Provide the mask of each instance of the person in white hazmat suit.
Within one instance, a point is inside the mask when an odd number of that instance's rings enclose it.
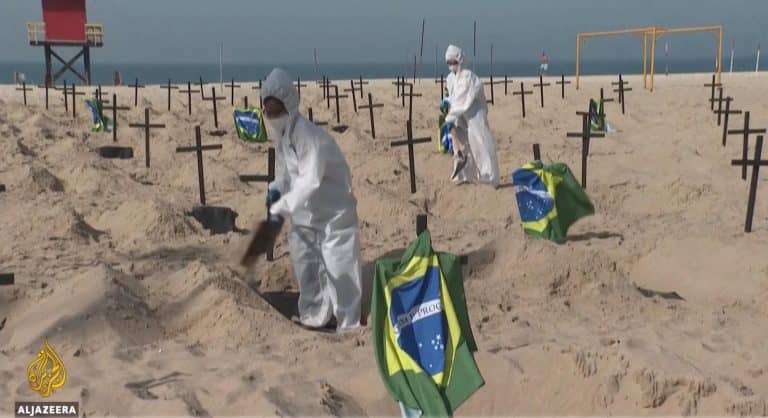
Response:
[[[276,68],[267,77],[261,91],[268,137],[274,140],[278,166],[274,181],[268,185],[267,202],[271,216],[280,216],[290,219],[291,226],[288,235],[289,250],[300,293],[298,302],[299,322],[306,328],[324,328],[335,316],[337,331],[351,330],[360,327],[361,281],[361,259],[356,200],[352,193],[350,170],[339,147],[330,135],[299,114],[299,96],[291,78],[283,69]]]
[[[460,183],[467,182],[478,182],[497,187],[499,183],[499,171],[496,153],[495,141],[490,130],[487,117],[488,110],[482,81],[473,73],[469,69],[463,68],[464,58],[462,51],[458,46],[450,45],[447,49],[445,56],[450,71],[446,81],[448,96],[445,100],[448,109],[445,122],[451,124],[451,134],[454,141],[454,173],[452,180]]]

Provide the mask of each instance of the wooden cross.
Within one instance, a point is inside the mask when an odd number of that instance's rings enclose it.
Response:
[[[34,89],[30,88],[27,88],[26,83],[27,82],[22,82],[22,87],[20,88],[18,87],[17,86],[16,91],[22,91],[23,93],[23,100],[24,106],[27,106],[27,91],[31,91]]]
[[[14,285],[15,281],[15,275],[12,273],[0,273],[0,286],[7,286]]]
[[[302,84],[301,81],[300,77],[297,77],[296,88],[297,86],[298,94],[299,101],[301,97],[301,89],[302,87],[306,87],[306,84]]]
[[[330,100],[330,98],[334,98],[335,100],[336,106],[336,110],[337,124],[340,124],[340,111],[339,98],[346,98],[349,96],[347,95],[339,95],[338,91],[338,87],[337,85],[333,85],[334,91],[334,96],[328,96]]]
[[[323,81],[318,83],[321,88],[323,93],[323,98],[326,99],[330,92],[330,87],[331,83],[329,79],[325,76],[323,76]],[[330,101],[328,100],[327,104],[327,108],[330,108]]]
[[[571,84],[571,81],[566,81],[565,78],[564,74],[561,74],[561,81],[556,82],[556,84],[561,85],[561,98],[564,99],[565,99],[565,85],[567,84]]]
[[[582,132],[571,132],[567,133],[566,137],[582,138],[582,159],[581,163],[582,167],[582,180],[581,182],[582,188],[587,189],[587,163],[588,159],[590,142],[591,138],[600,138],[604,137],[604,133],[592,133],[590,124],[589,113],[585,114],[582,114]]]
[[[422,233],[428,229],[428,222],[426,214],[418,214],[416,217],[416,236],[418,237]],[[459,260],[461,265],[465,265],[468,264],[468,255],[460,255]]]
[[[729,135],[743,135],[742,152],[742,160],[746,161],[748,157],[748,142],[750,134],[765,134],[767,129],[750,129],[750,112],[746,111],[744,114],[744,125],[743,129],[739,130],[729,130],[727,131]],[[742,168],[742,180],[746,180],[747,168],[746,164]]]
[[[275,148],[271,147],[268,150],[268,175],[239,175],[239,180],[246,183],[255,182],[260,182],[267,183],[267,194],[269,183],[273,182],[275,178]],[[267,261],[274,261],[273,248],[270,248],[266,255]],[[267,210],[267,218],[268,220],[270,215],[269,212],[270,206],[268,203]]]
[[[486,102],[492,104],[490,105],[495,105],[494,85],[496,84],[500,84],[503,82],[499,81],[494,82],[493,76],[491,73],[490,78],[490,82],[488,83],[490,86],[491,98],[490,100],[486,100]]]
[[[142,89],[146,87],[145,85],[140,85],[139,82],[138,78],[135,79],[135,84],[133,85],[129,85],[129,87],[133,87],[134,89],[134,107],[137,107],[138,103],[138,89],[142,88]]]
[[[391,83],[396,86],[397,90],[397,95],[396,97],[400,98],[401,96],[401,89],[404,94],[405,90],[405,77],[398,76],[396,81]],[[405,105],[405,101],[403,97],[402,102],[402,107],[406,106]]]
[[[441,74],[439,80],[435,80],[433,81],[437,84],[438,82],[440,85],[440,99],[442,100],[445,96],[445,91],[444,87],[445,79],[443,74]]]
[[[405,140],[395,141],[391,142],[390,146],[395,147],[407,145],[408,146],[409,162],[410,184],[411,194],[416,193],[416,175],[415,170],[414,147],[413,149],[414,144],[426,143],[431,142],[432,138],[428,137],[418,138],[414,139],[412,131],[412,121],[408,120],[406,124],[407,132],[407,139]]]
[[[354,80],[350,80],[351,89],[344,89],[343,91],[347,92],[351,92],[351,96],[353,101],[353,108],[355,113],[357,114],[358,110],[357,111],[358,108],[356,102],[356,91],[355,84]]]
[[[755,155],[753,160],[748,160],[744,158],[741,160],[732,160],[731,165],[741,165],[743,170],[745,170],[747,166],[752,166],[752,173],[749,192],[746,218],[745,225],[745,232],[750,233],[752,229],[752,225],[758,180],[759,180],[759,166],[768,166],[768,160],[762,160],[763,135],[758,135],[755,148]]]
[[[239,88],[242,86],[234,83],[234,78],[232,78],[230,84],[225,85],[230,88],[231,94],[231,106],[234,106],[235,94],[234,92],[235,88]]]
[[[83,92],[77,92],[76,90],[76,86],[73,82],[72,87],[72,110],[73,118],[77,117],[76,107],[77,109],[76,102],[76,97],[85,95],[85,93]],[[66,96],[66,90],[65,92],[65,98]],[[66,105],[66,100],[65,103]]]
[[[410,97],[409,98],[409,119],[407,120],[412,120],[413,101],[413,97],[421,97],[422,95],[421,93],[415,94],[413,92],[413,84],[411,83],[406,83],[404,84],[409,86],[409,93],[407,94],[406,95],[404,87],[402,95],[403,101],[406,96]]]
[[[543,75],[541,74],[539,75],[540,81],[538,84],[534,84],[534,87],[539,87],[540,91],[540,93],[541,107],[544,108],[544,87],[549,86],[552,84],[550,83],[543,83]]]
[[[540,144],[536,143],[534,143],[532,148],[533,148],[534,161],[541,161],[540,148]]]
[[[176,153],[196,152],[197,156],[198,173],[200,200],[202,206],[206,206],[204,177],[203,164],[203,151],[212,150],[219,150],[223,148],[222,144],[206,145],[202,145],[201,140],[201,131],[199,125],[195,127],[195,137],[196,145],[188,147],[176,147]]]
[[[212,87],[212,95],[213,96],[202,99],[206,101],[211,101],[213,102],[213,106],[214,124],[215,128],[218,129],[218,120],[217,105],[217,101],[224,100],[227,98],[225,97],[217,97],[216,94],[215,87]]]
[[[619,96],[618,98],[619,102],[622,106],[622,114],[625,114],[625,91],[632,91],[632,88],[625,88],[624,86],[630,82],[624,82],[622,74],[619,74],[619,82],[612,82],[612,85],[616,85],[619,87],[612,92],[618,92]]]
[[[192,113],[192,93],[196,93],[200,91],[198,90],[192,90],[191,87],[191,83],[192,82],[188,81],[186,90],[179,90],[179,93],[186,94],[187,94],[188,98],[188,113],[191,117]]]
[[[68,93],[67,82],[68,81],[64,80],[63,87],[62,89],[63,93],[65,109],[65,113],[68,113]]]
[[[49,84],[45,83],[47,84],[39,85],[38,84],[38,88],[44,88],[45,92],[45,107],[47,111],[49,108]],[[59,89],[57,87],[53,86],[54,90],[55,90]]]
[[[706,87],[711,87],[711,99],[710,97],[711,110],[714,110],[715,90],[716,87],[722,87],[722,83],[716,83],[715,80],[715,74],[713,74],[711,83],[703,85]]]
[[[117,142],[117,129],[118,125],[117,116],[117,110],[129,110],[129,107],[125,106],[118,106],[117,101],[116,94],[113,94],[112,106],[105,108],[112,110],[113,124],[112,130],[113,136],[113,142]]]
[[[253,85],[252,90],[261,90],[262,86],[262,80],[258,80],[258,86],[254,86]],[[263,98],[262,100],[261,95],[259,95],[259,108],[263,108],[263,102],[262,104]]]
[[[168,79],[168,81],[167,85],[159,87],[167,90],[167,96],[168,110],[170,113],[171,109],[171,96],[172,90],[178,90],[178,86],[172,86],[171,83],[171,79]]]
[[[614,100],[614,98],[605,98],[604,95],[604,88],[601,87],[600,92],[600,96],[601,102],[606,103],[615,101]]]
[[[6,186],[4,184],[0,184],[0,193],[3,192],[7,191],[6,190]]]
[[[201,95],[201,99],[204,100],[206,99],[204,92],[205,83],[204,82],[202,76],[199,79],[199,83],[198,83]]]
[[[365,108],[369,109],[370,120],[372,137],[374,140],[376,136],[375,132],[374,108],[379,108],[385,106],[382,104],[373,104],[372,94],[369,91],[368,96],[368,105],[361,105],[360,107],[361,109]]]
[[[364,81],[361,75],[359,77],[359,81],[355,81],[354,83],[356,84],[359,89],[360,93],[360,97],[361,99],[364,98],[363,94],[363,85],[368,85],[369,83],[368,81]]]
[[[722,146],[725,147],[726,145],[728,131],[729,119],[729,114],[740,114],[743,112],[740,110],[730,110],[730,104],[733,98],[728,97],[728,100],[725,100],[726,106],[724,111],[719,110],[715,112],[724,114],[723,128],[722,141]]]
[[[328,122],[315,122],[313,116],[313,110],[310,106],[308,109],[308,117],[309,121],[314,123],[315,125],[319,126],[323,126],[328,124]]]
[[[96,93],[97,99],[100,104],[109,104],[109,100],[107,99],[103,99],[103,96],[109,94],[108,92],[104,92],[101,85],[98,85],[97,88]]]
[[[723,96],[723,88],[722,87],[718,88],[719,93],[718,94],[718,98],[713,100],[718,102],[718,109],[712,112],[717,114],[717,126],[721,126],[722,108],[722,104],[724,100],[733,100],[728,98],[724,99]]]
[[[520,84],[520,91],[518,92],[513,92],[513,95],[519,95],[521,96],[521,100],[522,116],[524,119],[526,116],[525,99],[525,95],[529,94],[533,94],[533,91],[525,91],[524,88],[524,84],[522,81]]]
[[[145,107],[145,118],[143,124],[139,123],[135,123],[129,124],[129,127],[134,128],[143,128],[145,132],[145,163],[147,168],[151,167],[150,166],[150,129],[155,128],[166,128],[165,124],[150,124],[150,109]]]

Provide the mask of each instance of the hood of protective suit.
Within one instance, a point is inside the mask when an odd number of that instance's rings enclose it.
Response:
[[[447,49],[445,54],[445,58],[446,62],[450,60],[456,60],[459,64],[459,69],[463,68],[464,56],[462,50],[457,46],[453,45],[449,45]]]
[[[295,118],[298,114],[299,106],[299,97],[297,89],[294,85],[292,80],[288,73],[280,68],[275,68],[270,72],[262,86],[261,91],[262,101],[269,97],[273,97],[281,101],[284,105],[291,119]]]

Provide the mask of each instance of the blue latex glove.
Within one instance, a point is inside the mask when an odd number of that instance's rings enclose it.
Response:
[[[269,207],[273,204],[277,202],[281,197],[281,194],[279,190],[275,189],[268,189],[266,197],[266,206]]]
[[[449,133],[455,128],[453,127],[455,127],[453,122],[446,122],[445,125],[446,128]]]
[[[446,99],[444,99],[440,102],[439,106],[440,110],[443,114],[447,114],[450,108],[450,102]]]
[[[276,224],[283,224],[284,220],[284,219],[281,215],[277,214],[270,214],[268,219],[269,221],[270,222]]]

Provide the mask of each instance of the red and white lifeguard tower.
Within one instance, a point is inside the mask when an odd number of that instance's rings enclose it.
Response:
[[[45,57],[45,82],[50,85],[55,83],[58,78],[68,70],[72,72],[86,84],[91,84],[91,73],[90,48],[103,47],[103,24],[87,23],[86,12],[86,0],[42,0],[43,22],[28,22],[27,27],[29,44],[33,46],[43,46]],[[55,47],[80,48],[79,52],[72,58],[66,61],[52,49]],[[81,56],[83,60],[83,73],[79,72],[72,66]],[[64,65],[54,73],[53,69],[52,56]]]

